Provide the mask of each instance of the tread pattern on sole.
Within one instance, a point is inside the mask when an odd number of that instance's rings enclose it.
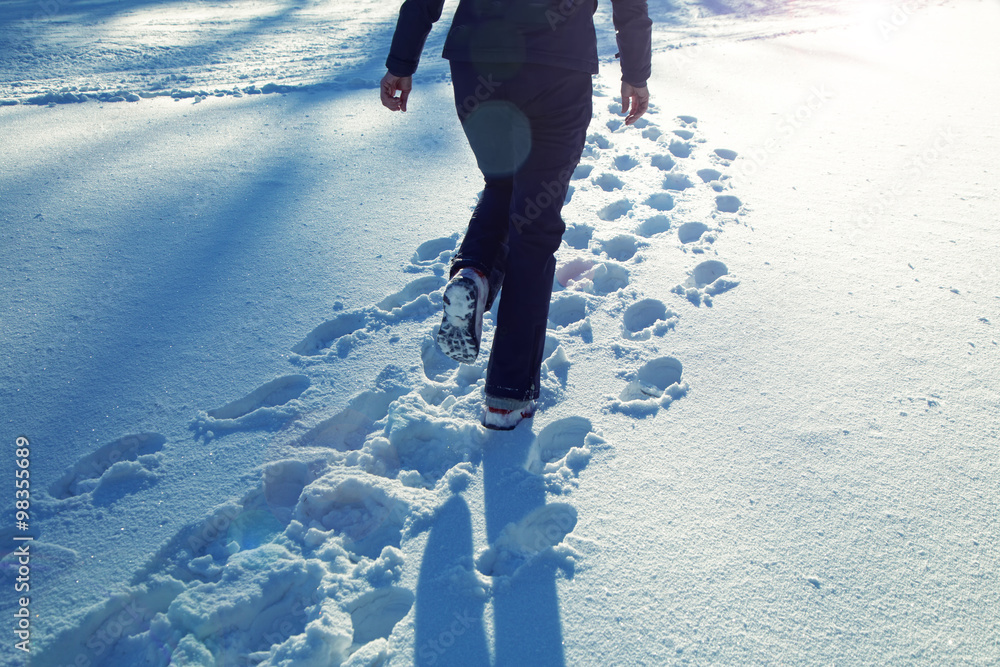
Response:
[[[438,345],[443,353],[454,360],[463,363],[473,363],[478,356],[480,343],[476,318],[477,304],[479,300],[478,287],[472,279],[464,277],[457,277],[450,282],[443,295],[444,304],[444,314],[437,338]]]

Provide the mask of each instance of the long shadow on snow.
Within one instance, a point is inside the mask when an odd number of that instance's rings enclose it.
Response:
[[[288,0],[285,7],[275,14],[251,19],[223,36],[218,33],[205,34],[204,39],[189,44],[172,46],[162,60],[155,49],[141,48],[134,62],[124,63],[117,61],[106,67],[93,69],[89,74],[138,71],[165,75],[177,70],[217,64],[217,54],[236,51],[271,35],[278,38],[282,27],[293,23],[294,14],[304,8],[299,4]],[[120,13],[158,4],[170,4],[174,0],[134,0],[126,3],[119,0],[53,0],[44,11],[39,9],[43,3],[22,1],[5,8],[0,20],[0,47],[8,42],[15,43],[21,38],[45,31],[53,22],[64,23],[70,20],[83,23],[99,23]],[[360,76],[376,76],[376,70],[381,67],[387,54],[387,46],[386,51],[367,49],[360,50],[367,57],[354,67],[336,70],[331,67],[331,75],[309,86],[307,90],[343,87],[344,83]],[[350,36],[351,41],[357,43],[388,45],[395,28],[396,19],[394,13],[390,20],[368,24],[372,26],[367,34]],[[432,31],[427,44],[427,52],[440,52],[447,29],[439,28]],[[17,22],[27,30],[25,34],[11,29]],[[0,54],[0,64],[5,60]]]
[[[483,626],[483,613],[486,598],[477,598],[466,592],[455,594],[450,585],[451,575],[461,568],[471,567],[472,541],[470,513],[463,498],[456,494],[438,510],[426,544],[417,585],[415,615],[416,632],[414,664],[419,666],[462,667],[489,665],[489,652]]]
[[[269,185],[286,182],[281,188],[284,201],[292,200],[295,192],[315,187],[307,172],[279,141],[273,147],[273,153],[284,156],[230,184],[225,195],[214,202],[214,211],[194,224],[180,221],[199,233],[179,235],[170,220],[185,201],[168,198],[174,188],[165,183],[162,190],[136,189],[124,208],[142,210],[143,223],[118,226],[105,238],[125,276],[118,292],[106,293],[101,263],[64,298],[47,299],[53,312],[62,312],[99,298],[102,309],[65,336],[66,349],[78,358],[67,377],[73,382],[50,382],[49,394],[30,396],[46,390],[44,383],[37,383],[12,408],[21,423],[30,424],[39,442],[78,442],[80,449],[69,454],[74,459],[85,454],[89,443],[73,430],[73,425],[90,422],[122,401],[154,403],[155,387],[161,386],[157,370],[178,365],[176,350],[182,350],[206,321],[220,320],[203,316],[218,309],[220,289],[249,266],[259,266],[259,255],[268,255],[266,244],[276,236],[275,221],[282,218],[282,209]],[[211,405],[229,395],[224,382],[233,378],[222,378],[217,387],[199,387],[190,398],[197,404]],[[90,163],[77,172],[79,181],[99,170],[108,173],[108,163]],[[59,352],[39,348],[32,363],[42,368]],[[62,474],[62,466],[57,464],[47,476]],[[129,162],[130,153],[122,151],[120,161]],[[141,252],[144,247],[158,248],[155,254]],[[110,167],[127,174],[127,167]],[[65,414],[75,417],[67,425]],[[297,178],[288,183],[290,173]]]
[[[54,407],[40,412],[26,400],[13,416],[23,423],[39,422],[34,430],[40,441],[71,441],[80,444],[72,459],[85,454],[88,444],[72,428],[83,423],[96,424],[94,415],[105,415],[108,405],[118,404],[124,395],[129,402],[148,405],[164,384],[160,368],[175,366],[189,339],[208,322],[219,324],[219,317],[205,317],[218,309],[226,281],[242,275],[240,268],[259,266],[254,258],[265,252],[268,265],[281,259],[282,254],[261,250],[276,235],[275,224],[285,216],[283,206],[319,187],[283,139],[257,148],[281,158],[261,162],[264,166],[227,181],[223,194],[208,205],[197,225],[204,233],[180,235],[170,230],[177,211],[187,200],[174,194],[177,189],[169,180],[154,188],[137,188],[115,205],[140,212],[142,223],[119,226],[104,238],[126,275],[118,293],[107,293],[95,320],[67,337],[67,345],[80,358],[73,370],[72,386],[51,381],[47,403]],[[122,138],[120,134],[111,134],[98,140],[109,159],[103,162],[86,161],[69,179],[63,179],[67,188],[95,173],[125,173],[134,154],[114,151],[114,141]],[[225,372],[214,387],[186,388],[185,401],[197,406],[212,405],[230,396],[226,384],[238,379]],[[79,301],[81,294],[103,294],[101,271],[96,271],[53,306],[60,312]],[[190,121],[172,118],[159,123],[152,136],[166,132],[183,133]],[[47,210],[61,208],[59,193],[45,192],[46,201],[32,201],[32,209]],[[330,90],[314,101],[327,104],[340,95]],[[279,183],[284,196],[276,202],[270,184]],[[215,115],[213,107],[198,107],[198,116]],[[206,501],[211,507],[224,501],[225,492]],[[93,142],[78,146],[81,156],[92,150]],[[232,338],[234,331],[219,329],[218,336]],[[154,255],[142,251],[146,246],[159,249]],[[296,138],[297,145],[305,145],[308,135]],[[57,464],[49,474],[61,474],[62,466]],[[308,108],[307,96],[295,96]],[[153,544],[148,555],[157,562]],[[69,424],[61,415],[75,415]],[[224,304],[238,309],[242,299],[233,304]],[[43,383],[35,391],[47,391]],[[155,153],[155,144],[146,148]]]
[[[67,21],[73,18],[75,22],[84,24],[103,21],[116,16],[153,6],[177,4],[177,0],[47,0],[4,0],[3,11],[0,15],[0,30],[4,30],[14,23],[27,23],[44,22],[48,20]],[[28,25],[29,30],[37,26]],[[296,3],[289,2],[293,7]],[[220,1],[219,6],[224,6]]]
[[[416,632],[414,663],[418,665],[454,665],[460,667],[478,667],[490,664],[482,624],[483,602],[466,591],[457,593],[449,588],[452,576],[472,566],[471,522],[465,500],[455,495],[438,511],[427,542],[417,586],[416,605]],[[515,575],[495,586],[493,594],[495,665],[541,665],[558,667],[565,664],[554,565],[543,561],[535,561],[522,566]],[[483,463],[487,540],[493,545],[508,524],[517,522],[546,504],[544,483],[524,469],[524,464],[536,436],[531,431],[522,428],[510,433],[494,433],[484,448]]]
[[[240,49],[291,22],[292,15],[301,8],[291,3],[278,13],[235,23],[236,28],[223,34],[213,32],[201,40],[189,44],[171,46],[164,57],[169,61],[164,65],[156,54],[162,50],[149,47],[140,49],[134,60],[126,61],[112,60],[109,64],[101,66],[103,59],[96,59],[94,68],[87,74],[103,74],[114,72],[155,71],[163,67],[164,73],[181,68],[198,67],[215,63],[217,54]],[[166,0],[135,0],[129,3],[108,3],[89,12],[81,12],[78,3],[64,2],[62,10],[58,10],[53,14],[30,20],[28,27],[30,31],[43,32],[49,25],[49,21],[65,21],[72,17],[79,17],[82,22],[104,20],[121,11],[123,7],[130,10],[146,5],[162,3]],[[91,44],[80,48],[82,54],[92,48]],[[0,30],[6,29],[0,24]]]
[[[544,665],[548,667],[564,665],[563,644],[554,566],[543,560],[524,565],[506,586],[494,591],[495,665]],[[523,426],[509,433],[494,433],[484,446],[483,463],[487,541],[494,545],[508,524],[517,522],[546,504],[545,489],[542,480],[523,469],[536,435]]]
[[[178,219],[178,211],[192,202],[175,194],[178,188],[167,180],[155,189],[137,188],[116,206],[139,211],[141,224],[122,226],[106,237],[123,277],[116,293],[107,293],[106,274],[98,271],[67,294],[73,298],[48,304],[52,313],[78,306],[81,293],[100,299],[104,306],[97,317],[106,324],[92,346],[97,352],[82,362],[72,385],[61,385],[55,408],[38,414],[103,414],[108,404],[118,402],[132,388],[156,385],[157,356],[169,354],[171,344],[177,348],[178,336],[201,320],[201,309],[214,310],[218,307],[207,303],[218,286],[245,263],[237,259],[262,252],[256,246],[271,235],[270,224],[284,217],[281,203],[275,203],[269,185],[283,182],[284,202],[291,202],[317,185],[308,178],[314,171],[299,166],[295,150],[290,151],[278,134],[270,135],[262,149],[283,157],[267,166],[225,181],[224,196],[206,200],[201,220]],[[136,154],[119,150],[124,139],[190,132],[192,120],[170,117],[136,129],[133,133],[111,132],[93,140],[85,140],[50,160],[74,167],[58,183],[22,198],[23,219],[27,222],[33,211],[63,211],[62,201],[97,174],[128,174],[127,164]],[[330,90],[316,95],[294,95],[288,115],[307,113],[315,105],[329,104],[346,92]],[[53,441],[65,440],[65,423],[54,418],[37,435],[44,440],[50,426]],[[69,335],[66,342],[72,350],[97,325],[96,321]],[[213,393],[206,387],[189,397],[197,405],[209,405],[229,395],[224,393],[206,398],[197,393]],[[209,119],[224,108],[196,107],[197,120]],[[148,267],[141,247],[161,248]],[[169,343],[143,350],[150,334]],[[156,144],[142,144],[151,161],[156,158]],[[181,239],[174,231],[177,223],[192,231]],[[298,136],[296,146],[310,146],[310,134]],[[109,158],[101,163],[88,158],[96,153]],[[148,330],[145,323],[163,321],[164,325]],[[39,249],[49,244],[35,234]],[[22,171],[17,174],[19,180],[33,180]],[[0,192],[7,186],[0,176]],[[268,263],[279,255],[268,254]],[[228,174],[220,171],[219,181]],[[42,170],[43,162],[32,168]],[[49,474],[61,474],[60,468]]]

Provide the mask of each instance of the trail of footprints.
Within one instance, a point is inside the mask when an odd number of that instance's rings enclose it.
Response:
[[[400,584],[406,562],[401,545],[433,525],[437,509],[471,483],[490,436],[478,423],[487,354],[471,365],[460,365],[440,353],[434,341],[447,268],[459,240],[458,234],[423,242],[403,271],[415,275],[401,290],[366,308],[339,311],[292,347],[294,372],[270,381],[227,404],[199,413],[190,424],[196,439],[238,442],[240,431],[271,430],[283,435],[280,455],[265,465],[259,484],[239,500],[217,508],[202,521],[183,527],[133,579],[125,597],[144,611],[140,622],[129,625],[108,648],[108,664],[180,664],[210,658],[217,664],[312,664],[321,645],[325,664],[380,665],[391,659],[393,629],[412,612],[414,593]],[[550,496],[569,496],[594,453],[610,447],[587,416],[570,416],[543,425],[545,410],[561,401],[569,385],[570,349],[596,342],[592,316],[599,311],[620,319],[618,341],[600,341],[610,353],[635,366],[621,371],[620,393],[608,397],[604,409],[637,417],[652,416],[689,392],[680,359],[658,353],[659,342],[677,327],[685,303],[711,306],[715,297],[739,284],[715,254],[711,246],[726,224],[737,221],[743,209],[726,173],[737,153],[721,148],[705,154],[694,117],[678,116],[674,129],[660,129],[655,107],[632,128],[623,127],[617,100],[596,114],[581,164],[574,173],[568,201],[587,193],[586,211],[565,211],[569,223],[559,258],[544,355],[538,432],[519,473],[541,481]],[[571,503],[551,501],[509,526],[454,579],[469,595],[489,594],[497,582],[510,582],[533,559],[550,558],[571,574],[574,551],[567,542],[578,517]],[[168,443],[159,434],[145,433],[116,440],[79,461],[49,491],[49,507],[107,502],[155,483]],[[424,330],[417,364],[405,368],[389,363],[367,388],[334,412],[321,415],[332,398],[315,377],[379,338],[407,325]],[[649,257],[673,250],[698,261],[672,289],[674,308],[664,301],[668,294],[645,296],[631,283],[634,270]],[[81,645],[122,611],[122,598],[92,608],[49,648],[52,653]],[[484,321],[484,349],[489,349],[496,308]]]
[[[633,268],[655,255],[662,258],[671,246],[696,262],[669,291],[696,306],[712,306],[716,297],[740,284],[720,259],[704,255],[716,255],[712,246],[727,224],[738,222],[746,207],[733,192],[728,170],[738,153],[721,147],[707,152],[699,135],[695,116],[676,116],[673,128],[660,127],[655,107],[635,123],[640,138],[619,119],[620,99],[616,98],[606,106],[608,116],[598,104],[594,120],[580,166],[574,171],[575,193],[603,224],[569,223],[557,273],[558,288],[588,294],[587,313],[603,306],[610,312],[620,313],[622,343],[617,347],[621,358],[643,360],[639,367],[619,373],[626,384],[616,397],[609,397],[607,409],[637,416],[654,414],[688,392],[680,361],[670,356],[657,356],[658,340],[677,326],[680,315],[659,298],[646,297],[629,285]],[[553,303],[553,324],[559,329],[569,325],[558,294]],[[564,217],[582,219],[569,206]],[[576,331],[590,331],[589,327],[576,323]],[[581,307],[573,302],[573,313],[581,313]]]

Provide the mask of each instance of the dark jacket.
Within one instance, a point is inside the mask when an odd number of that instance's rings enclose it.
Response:
[[[556,66],[595,74],[598,70],[596,35],[593,20],[598,0],[460,0],[444,46],[443,57],[450,60],[474,62],[523,62]],[[651,25],[645,0],[611,0],[622,69],[622,80],[636,86],[645,86],[650,73],[651,49]],[[440,18],[444,0],[405,0],[402,5],[386,65],[388,71],[397,76],[410,76],[415,72],[427,36],[433,24]]]

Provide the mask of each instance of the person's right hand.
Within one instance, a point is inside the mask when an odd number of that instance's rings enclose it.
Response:
[[[383,106],[393,111],[406,111],[407,100],[412,87],[412,77],[408,76],[404,77],[399,77],[387,72],[380,82],[380,96]],[[397,90],[400,94],[399,97],[394,96]]]
[[[628,83],[622,82],[621,89],[622,113],[629,113],[625,120],[625,125],[632,125],[647,111],[649,102],[649,93],[647,87],[635,87]]]

